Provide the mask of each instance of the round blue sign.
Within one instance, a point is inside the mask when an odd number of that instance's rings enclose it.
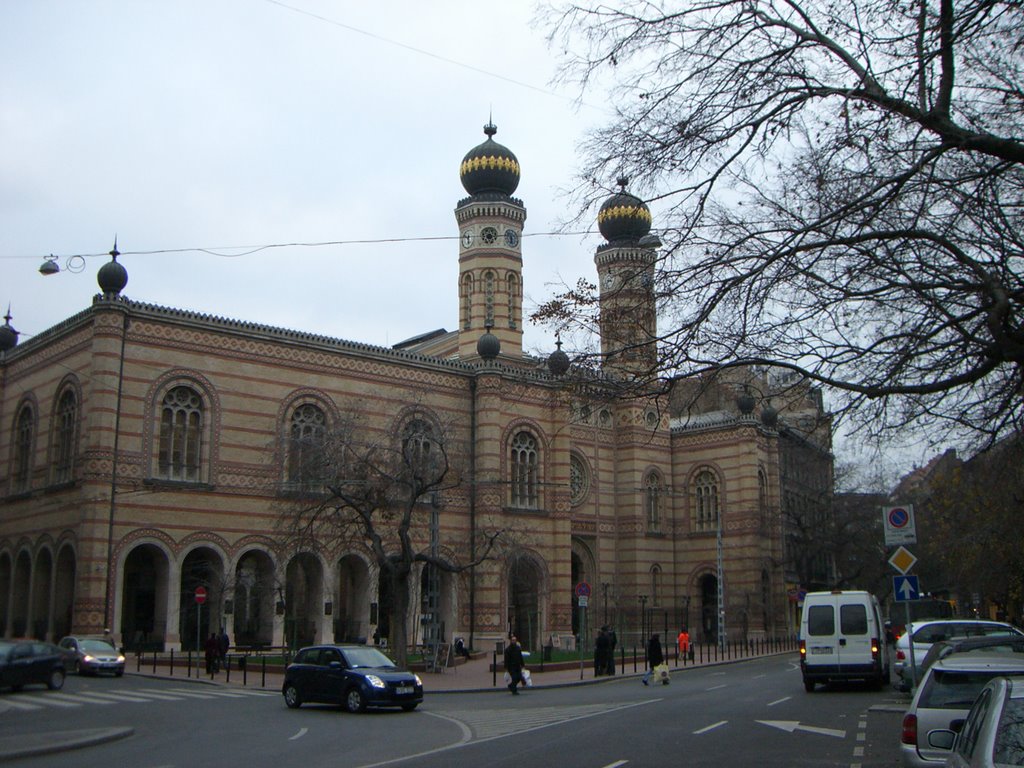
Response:
[[[908,511],[903,508],[896,507],[888,511],[888,520],[890,525],[894,528],[903,528],[909,523],[910,517]]]

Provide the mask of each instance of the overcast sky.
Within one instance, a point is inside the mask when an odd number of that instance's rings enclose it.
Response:
[[[523,171],[518,191],[528,211],[523,245],[526,311],[549,296],[556,281],[596,276],[593,258],[598,236],[546,236],[566,217],[568,201],[558,191],[572,184],[576,145],[584,127],[603,117],[600,109],[573,106],[574,93],[550,86],[555,67],[541,30],[532,29],[533,3],[441,0],[359,3],[340,0],[6,0],[0,13],[0,302],[11,305],[12,323],[26,339],[89,305],[97,289],[95,276],[116,236],[130,280],[123,294],[135,300],[386,346],[428,330],[457,327],[458,234],[452,210],[465,194],[457,172],[463,155],[486,138],[481,130],[492,114],[500,141],[517,155]],[[547,332],[527,323],[524,344],[529,350],[549,350],[554,342]],[[37,269],[51,252],[64,272],[44,278]],[[306,247],[255,247],[341,241],[381,241]],[[100,254],[81,262],[73,254]]]

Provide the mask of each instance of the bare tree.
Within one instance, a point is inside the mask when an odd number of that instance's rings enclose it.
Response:
[[[334,550],[355,545],[370,550],[379,568],[380,578],[389,582],[392,604],[381,609],[390,609],[390,636],[396,663],[406,665],[411,576],[417,562],[453,574],[471,569],[492,555],[502,531],[477,531],[478,542],[463,541],[451,548],[466,555],[460,563],[443,555],[437,546],[431,546],[429,515],[440,494],[461,486],[460,474],[452,468],[449,438],[439,425],[424,417],[407,420],[399,436],[371,429],[354,415],[341,421],[334,429],[303,436],[303,446],[290,445],[290,455],[302,455],[301,461],[291,464],[294,499],[283,505],[279,523],[291,547]]]
[[[787,367],[838,391],[836,409],[875,435],[927,422],[935,442],[955,432],[991,439],[1021,420],[1024,353],[1021,212],[1024,196],[1024,68],[1024,10],[1018,3],[982,0],[853,0],[843,3],[782,0],[626,1],[617,4],[571,5],[550,10],[551,43],[567,55],[562,77],[586,90],[609,88],[614,114],[582,147],[585,165],[577,191],[582,216],[620,174],[631,177],[634,191],[655,206],[655,222],[664,226],[658,280],[660,303],[659,361],[651,376],[690,374],[719,366],[755,363]],[[583,282],[543,309],[539,318],[596,328],[597,304]]]

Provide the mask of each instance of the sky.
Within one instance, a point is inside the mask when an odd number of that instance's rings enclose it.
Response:
[[[575,92],[552,86],[556,63],[540,29],[532,28],[532,2],[285,0],[6,0],[0,9],[0,297],[23,341],[88,306],[97,290],[95,275],[116,240],[130,279],[122,295],[138,301],[383,346],[435,329],[457,327],[458,234],[453,211],[464,193],[457,171],[464,154],[484,140],[483,125],[493,118],[498,140],[516,154],[523,170],[517,195],[528,208],[523,243],[525,313],[580,276],[594,279],[597,234],[549,236],[567,217],[578,143],[586,127],[603,117],[601,109],[575,104]],[[524,348],[547,353],[555,343],[548,330],[526,323]],[[51,253],[63,271],[44,278],[37,269]]]

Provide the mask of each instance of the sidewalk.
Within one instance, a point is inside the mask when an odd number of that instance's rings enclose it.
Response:
[[[500,664],[496,676],[491,668],[492,654],[483,654],[442,672],[418,672],[426,694],[496,691],[507,693]],[[189,679],[184,668],[176,668],[173,675],[168,675],[166,667],[158,667],[155,674],[143,659],[140,669],[136,659],[129,658],[126,674],[165,679],[191,680],[208,684],[281,691],[284,674],[278,671],[264,671],[259,665],[250,663],[250,668],[244,672],[233,663],[230,672],[222,671],[213,676],[205,674],[198,678],[194,668]],[[575,666],[568,669],[554,669],[551,664],[528,663],[534,688],[546,688],[607,682],[624,677],[638,677],[644,672],[643,658],[639,657],[634,665],[633,657],[628,655],[623,670],[622,659],[618,659],[616,675],[595,677],[593,668]],[[712,666],[768,656],[796,653],[795,649],[754,655],[699,660],[676,665],[673,659],[667,660],[674,674],[690,668]]]

